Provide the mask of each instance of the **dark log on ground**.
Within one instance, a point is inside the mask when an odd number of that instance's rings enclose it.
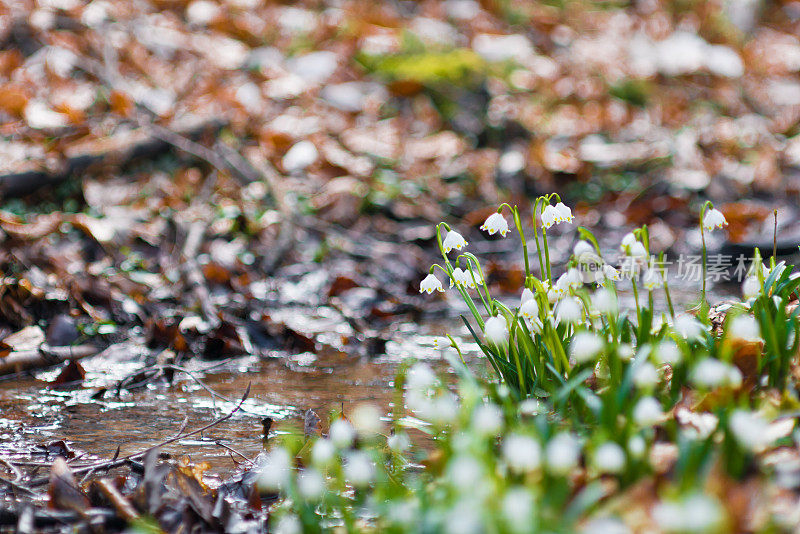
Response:
[[[76,360],[97,354],[100,350],[92,345],[80,345],[76,346],[54,347],[43,346],[37,349],[18,351],[13,351],[4,357],[0,357],[0,376],[29,370],[50,367],[71,360]]]
[[[209,132],[216,133],[225,125],[225,121],[218,118],[204,118],[187,116],[156,132],[146,127],[120,128],[118,132],[106,138],[74,143],[66,149],[63,160],[55,164],[44,159],[19,161],[6,164],[0,163],[0,199],[23,196],[45,187],[55,185],[79,174],[94,166],[101,165],[109,165],[122,166],[137,159],[151,158],[172,148],[174,143],[167,141],[159,133],[170,131],[179,138],[196,139]]]

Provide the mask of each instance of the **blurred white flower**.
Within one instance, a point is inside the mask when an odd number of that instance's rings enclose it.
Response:
[[[652,426],[661,421],[663,414],[660,403],[654,397],[644,397],[638,401],[633,411],[633,418],[636,423],[641,426],[646,427]]]
[[[553,437],[548,443],[545,452],[548,469],[553,473],[563,475],[569,474],[577,465],[580,458],[580,444],[575,436],[566,432],[562,432]]]
[[[617,356],[623,361],[628,361],[632,360],[635,355],[635,351],[631,343],[620,343],[617,347]]]
[[[469,244],[468,243],[463,236],[459,233],[451,229],[447,234],[442,244],[444,252],[448,253],[452,250],[460,250]]]
[[[620,246],[621,250],[625,251],[630,248],[633,244],[637,242],[635,235],[631,231],[622,238]]]
[[[750,342],[754,342],[762,340],[760,326],[756,319],[752,316],[744,313],[743,315],[739,315],[732,319],[727,330],[731,338]]]
[[[302,524],[299,518],[294,514],[286,514],[277,521],[274,526],[274,530],[275,534],[301,534],[303,530]]]
[[[530,436],[511,434],[504,439],[502,449],[504,457],[510,468],[516,472],[527,472],[538,468],[541,462],[541,446],[537,440]]]
[[[620,519],[609,517],[601,517],[589,520],[580,531],[580,534],[630,534],[633,532]]]
[[[655,268],[647,268],[642,275],[642,283],[645,288],[651,291],[655,289],[659,288],[663,286],[663,280],[660,272]]]
[[[682,354],[679,348],[675,342],[669,339],[664,339],[657,344],[653,353],[659,363],[665,363],[673,366],[679,363],[682,359]]]
[[[718,209],[712,208],[711,210],[707,211],[703,219],[703,227],[708,231],[713,231],[714,229],[721,228],[728,225],[728,223],[723,214]]]
[[[423,409],[417,411],[420,418],[439,426],[443,426],[453,422],[457,418],[459,405],[454,395],[449,392],[444,392],[430,400]]]
[[[519,410],[522,415],[532,416],[537,415],[542,411],[542,405],[538,399],[533,398],[529,398],[522,401],[519,405]]]
[[[373,478],[375,468],[373,463],[366,453],[359,451],[352,451],[346,458],[343,467],[346,480],[355,487],[363,487],[369,484]]]
[[[313,500],[319,499],[325,493],[326,487],[325,479],[321,473],[316,469],[312,468],[307,468],[298,474],[297,481],[298,490],[302,496],[308,499]]]
[[[727,386],[738,387],[741,383],[742,378],[741,373],[736,367],[725,363],[713,358],[706,358],[697,364],[692,373],[691,377],[695,385],[711,389]]]
[[[524,304],[526,301],[535,299],[535,295],[534,294],[530,289],[526,288],[522,291],[520,302],[520,305]]]
[[[353,410],[350,416],[353,425],[360,436],[370,436],[380,433],[383,428],[381,417],[381,411],[373,404],[359,404]]]
[[[499,212],[495,212],[488,217],[480,228],[482,230],[487,231],[489,235],[493,235],[499,232],[504,237],[509,231],[509,225],[503,216]]]
[[[476,505],[472,500],[458,502],[447,514],[444,523],[444,529],[447,534],[481,534],[484,530],[481,514],[481,507]]]
[[[747,299],[756,297],[760,294],[761,290],[761,285],[757,276],[748,276],[744,281],[742,285],[742,290],[743,296]]]
[[[592,332],[582,331],[575,334],[570,344],[569,348],[571,357],[579,364],[594,361],[604,348],[604,343],[602,338],[598,335]]]
[[[633,258],[643,259],[648,257],[647,251],[644,246],[641,242],[636,241],[636,242],[626,249],[626,255]]]
[[[698,320],[693,315],[681,314],[676,317],[674,323],[674,328],[677,333],[687,340],[695,340],[699,338],[705,330],[705,326]]]
[[[397,432],[389,437],[387,440],[387,444],[392,451],[399,452],[403,452],[407,450],[411,445],[408,435],[403,432]]]
[[[579,240],[575,245],[573,249],[573,255],[580,260],[580,259],[585,257],[596,256],[596,252],[593,245],[587,241],[583,240]]]
[[[711,532],[718,528],[723,518],[722,508],[716,500],[707,495],[698,493],[684,497],[678,501],[664,501],[655,506],[653,510],[653,517],[660,528],[666,532]]]
[[[612,266],[608,264],[604,264],[601,270],[596,271],[594,275],[596,283],[601,287],[605,287],[608,280],[615,281],[619,281],[621,278],[619,270]]]
[[[601,287],[592,295],[591,300],[593,308],[601,313],[610,314],[616,314],[618,309],[617,300],[615,294],[607,288]]]
[[[508,525],[513,532],[526,532],[530,530],[531,524],[531,518],[534,512],[534,500],[529,490],[522,487],[512,487],[506,493],[503,499],[502,506],[502,513]]]
[[[642,436],[637,434],[631,437],[628,442],[628,452],[635,458],[641,458],[645,455],[647,445],[645,440]]]
[[[484,472],[484,468],[482,464],[471,455],[465,454],[461,454],[450,460],[447,469],[447,476],[452,486],[458,490],[466,493],[474,491],[483,482]]]
[[[291,474],[291,458],[287,450],[281,447],[278,447],[271,450],[267,453],[258,475],[257,484],[260,489],[271,491],[276,491],[285,487]]]
[[[496,435],[501,431],[503,424],[503,416],[502,412],[498,406],[492,403],[480,404],[474,411],[472,415],[472,425],[476,432],[483,436],[491,436]]]
[[[734,436],[741,446],[749,451],[756,452],[760,450],[770,442],[769,422],[758,413],[742,410],[735,410],[731,415],[729,421],[729,427]]]
[[[435,291],[443,292],[444,290],[442,285],[438,278],[434,274],[430,273],[421,281],[420,286],[420,293],[424,292],[429,294]]]
[[[650,388],[655,386],[659,381],[659,377],[658,372],[654,365],[646,361],[638,366],[634,372],[633,381],[636,386],[640,388]]]
[[[580,321],[582,317],[582,305],[580,300],[576,297],[566,297],[558,303],[555,311],[556,313],[556,318],[557,322],[575,323]]]
[[[321,466],[325,466],[332,461],[336,453],[336,447],[330,439],[319,439],[314,444],[312,448],[312,462],[316,465]]]
[[[625,468],[626,462],[626,456],[624,450],[617,443],[609,441],[599,446],[594,453],[594,463],[597,469],[602,472],[615,474],[620,472]]]
[[[504,346],[508,343],[509,333],[508,325],[506,320],[504,317],[496,316],[486,320],[484,327],[484,336],[488,342],[498,347]]]
[[[334,420],[330,427],[329,435],[330,439],[335,446],[339,448],[345,448],[351,446],[356,436],[356,433],[353,427],[347,420],[341,418]]]
[[[406,375],[405,382],[406,386],[411,390],[426,391],[435,386],[438,385],[439,381],[433,370],[427,363],[417,362],[409,369]]]

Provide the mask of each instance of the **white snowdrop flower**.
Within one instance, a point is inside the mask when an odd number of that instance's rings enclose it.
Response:
[[[278,447],[268,452],[263,463],[257,480],[257,484],[260,489],[271,491],[276,491],[285,487],[291,474],[291,459],[289,454],[283,447]]]
[[[653,268],[647,268],[642,275],[642,283],[645,288],[651,291],[655,289],[659,288],[663,286],[663,280],[661,274],[657,269]]]
[[[343,467],[345,477],[347,481],[355,487],[363,487],[368,485],[373,478],[375,469],[373,463],[367,454],[361,451],[352,451],[346,458]]]
[[[289,513],[283,516],[274,524],[274,530],[275,534],[302,534],[303,530],[302,524],[299,518],[294,514]]]
[[[707,532],[712,531],[719,526],[723,518],[723,513],[719,504],[710,496],[698,493],[685,497],[679,501],[664,501],[655,506],[653,510],[653,517],[660,528],[666,532]]]
[[[535,296],[533,292],[529,289],[525,288],[522,293],[520,301],[520,305],[521,305],[530,300],[535,300]]]
[[[582,305],[580,300],[576,297],[567,297],[559,302],[556,308],[556,319],[558,322],[575,323],[580,321],[582,316]]]
[[[748,276],[744,281],[742,285],[742,292],[745,299],[748,299],[756,297],[760,294],[761,290],[761,285],[757,276]]]
[[[403,432],[399,432],[390,436],[387,440],[387,444],[390,449],[396,452],[403,452],[407,450],[411,445],[408,435]]]
[[[573,268],[569,268],[565,274],[567,282],[570,288],[574,289],[578,289],[582,287],[583,283],[583,277],[579,269]]]
[[[635,351],[631,343],[620,343],[617,347],[617,356],[623,361],[628,361],[632,360],[635,355]]]
[[[636,386],[640,388],[651,388],[658,384],[659,380],[658,372],[654,365],[645,361],[640,364],[633,374],[633,381]]]
[[[591,296],[591,302],[594,309],[601,313],[610,314],[616,314],[618,310],[617,300],[615,295],[611,290],[601,287]]]
[[[642,243],[637,241],[638,242],[633,243],[630,247],[626,249],[626,255],[633,258],[638,259],[644,259],[648,257],[647,251]]]
[[[594,454],[594,463],[596,467],[600,472],[616,474],[621,472],[625,468],[626,462],[626,456],[624,450],[617,443],[609,441],[599,446]]]
[[[484,474],[484,469],[482,464],[471,455],[465,454],[461,454],[450,460],[447,470],[447,476],[452,486],[458,490],[465,492],[473,491],[482,481]]]
[[[575,217],[572,214],[571,209],[562,202],[558,202],[555,207],[555,209],[558,215],[556,219],[556,223],[566,222],[567,223],[571,223]]]
[[[314,444],[312,448],[312,462],[316,465],[321,466],[325,466],[332,461],[336,453],[336,447],[330,439],[319,439]]]
[[[664,339],[657,344],[655,348],[654,355],[659,362],[668,364],[674,366],[682,361],[682,354],[679,348],[675,342],[668,339]]]
[[[453,422],[456,418],[458,414],[458,403],[454,395],[449,392],[445,392],[430,400],[428,406],[419,414],[421,418],[425,419],[435,425],[443,426]]]
[[[697,364],[692,373],[692,380],[696,385],[710,389],[726,386],[737,387],[741,384],[741,374],[737,368],[713,358],[706,358]]]
[[[539,307],[535,299],[530,299],[523,302],[519,309],[519,313],[522,317],[531,321],[538,319],[539,315]]]
[[[486,231],[489,235],[493,235],[499,232],[504,237],[509,231],[509,225],[503,216],[499,213],[495,212],[488,217],[480,228],[482,230]]]
[[[459,502],[447,514],[444,523],[444,531],[448,534],[481,534],[484,530],[481,514],[481,508],[475,504],[472,500]]]
[[[360,404],[355,407],[350,416],[353,425],[360,436],[371,436],[380,433],[383,428],[383,424],[381,420],[381,412],[374,404]]]
[[[637,434],[631,437],[628,442],[628,451],[632,457],[639,459],[643,457],[646,451],[647,444],[645,440],[642,436]]]
[[[501,505],[503,517],[513,532],[525,532],[529,530],[531,526],[530,522],[534,512],[534,500],[529,490],[522,487],[512,487],[506,492]]]
[[[490,343],[498,347],[504,346],[508,343],[509,333],[508,325],[506,320],[504,317],[496,316],[486,320],[484,327],[484,335],[486,340]]]
[[[701,337],[705,329],[704,325],[693,316],[685,314],[681,314],[676,317],[674,323],[674,328],[677,333],[687,340],[695,340]]]
[[[355,428],[346,420],[341,418],[336,420],[331,424],[329,434],[330,439],[334,445],[340,448],[345,448],[351,445],[356,436]]]
[[[387,514],[388,518],[392,523],[409,526],[413,524],[419,515],[419,503],[415,500],[409,499],[407,500],[399,501],[395,500],[390,502],[389,509]]]
[[[498,406],[492,403],[480,404],[474,411],[472,415],[472,425],[476,432],[484,436],[490,436],[497,435],[501,430],[503,426],[503,416],[502,412]]]
[[[621,280],[621,276],[619,270],[612,266],[608,264],[604,264],[601,270],[597,270],[594,275],[596,284],[604,288],[609,280],[613,281],[617,281]]]
[[[542,406],[538,399],[533,398],[529,398],[522,401],[519,405],[519,410],[522,415],[533,416],[538,415],[542,410]]]
[[[425,391],[439,384],[439,380],[433,370],[427,363],[417,362],[409,369],[406,375],[405,382],[407,387],[412,390]]]
[[[660,404],[654,397],[644,397],[638,401],[633,411],[633,418],[636,423],[643,427],[647,427],[655,425],[662,419],[663,415],[662,409]]]
[[[703,227],[708,231],[713,231],[714,229],[721,228],[728,225],[728,223],[723,214],[718,209],[712,208],[711,210],[707,211],[703,219]]]
[[[438,278],[434,274],[430,273],[421,281],[420,286],[420,293],[424,292],[429,294],[435,291],[443,292],[444,290],[442,285]]]
[[[326,487],[326,482],[324,477],[317,469],[311,468],[306,468],[297,476],[297,484],[300,494],[307,499],[314,500],[319,499],[325,493]]]
[[[630,248],[633,244],[637,242],[635,235],[631,231],[622,237],[620,248],[624,251]]]
[[[548,229],[558,222],[559,222],[560,215],[554,207],[550,205],[547,205],[542,212],[541,217],[542,224],[545,229]]]
[[[751,342],[756,342],[762,340],[759,323],[757,321],[753,316],[746,314],[742,315],[739,315],[732,319],[728,328],[728,332],[731,338]]]
[[[735,410],[731,415],[729,421],[729,427],[732,433],[741,446],[749,451],[756,452],[769,444],[769,422],[757,413],[744,410]]]
[[[570,356],[574,359],[576,363],[584,363],[594,361],[604,348],[604,343],[602,338],[596,334],[591,332],[582,331],[575,334],[570,344]]]
[[[450,230],[443,241],[443,249],[445,253],[449,253],[452,250],[460,250],[469,244],[468,243],[463,236],[459,233],[453,230]]]
[[[580,531],[580,534],[632,534],[632,531],[619,519],[612,517],[602,517],[598,518],[590,519],[583,527]]]
[[[591,255],[593,256],[597,254],[592,244],[587,241],[583,240],[579,240],[575,245],[573,249],[573,255],[577,258],[587,257]]]
[[[575,436],[566,432],[562,432],[554,437],[548,442],[545,453],[548,468],[553,474],[565,475],[569,474],[577,465],[580,458],[580,444]]]
[[[541,462],[541,447],[538,441],[532,437],[523,435],[513,434],[508,436],[504,439],[502,449],[504,457],[510,468],[516,472],[527,472],[538,468]]]
[[[454,284],[460,285],[473,289],[477,286],[470,272],[465,271],[460,268],[455,268],[451,275],[450,283],[450,287],[453,287]]]

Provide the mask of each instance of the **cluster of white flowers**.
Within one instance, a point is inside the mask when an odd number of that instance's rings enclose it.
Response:
[[[454,285],[459,285],[473,289],[477,288],[476,287],[476,282],[474,277],[472,271],[469,270],[465,271],[458,267],[453,270],[451,276],[450,285],[451,289]]]
[[[742,375],[738,368],[732,365],[710,357],[704,359],[697,364],[694,369],[691,377],[692,381],[696,386],[710,389],[714,389],[724,387],[731,387],[735,388],[741,385],[742,379]]]
[[[707,532],[715,532],[720,526],[724,518],[721,506],[713,497],[699,493],[686,496],[680,500],[660,502],[653,510],[653,517],[661,529],[666,532],[700,533]]]
[[[545,229],[548,229],[554,225],[562,223],[571,223],[575,217],[572,214],[571,209],[561,202],[558,202],[555,206],[547,205],[542,212],[541,217],[542,224]]]
[[[511,434],[504,439],[502,449],[504,458],[512,471],[521,472],[527,472],[539,468],[541,461],[541,446],[537,440],[530,436]]]

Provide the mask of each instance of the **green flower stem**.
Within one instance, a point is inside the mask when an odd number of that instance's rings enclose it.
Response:
[[[546,273],[548,282],[552,285],[551,266],[549,254],[549,249],[548,245],[546,228],[543,227],[542,230],[544,248],[546,263],[545,262],[546,269]]]
[[[504,207],[508,208],[511,213],[521,241],[523,250],[523,255],[525,268],[526,280],[530,275],[530,265],[527,244],[522,226],[518,208],[514,205],[513,207],[506,203],[500,204],[499,211]]]
[[[639,300],[639,295],[638,288],[636,283],[635,276],[631,280],[634,295],[638,326],[641,326],[641,312]]]
[[[534,232],[535,241],[537,249],[537,252],[540,269],[540,276],[542,276],[545,271],[541,247],[538,234],[537,212],[539,209],[539,204],[543,201],[543,197],[538,197],[534,203],[532,216],[532,220]]]
[[[710,201],[706,201],[701,209],[699,225],[701,234],[702,248],[702,282],[701,305],[707,303],[706,290],[707,266],[707,251],[704,228],[703,224],[705,213],[708,208],[713,206]]]

